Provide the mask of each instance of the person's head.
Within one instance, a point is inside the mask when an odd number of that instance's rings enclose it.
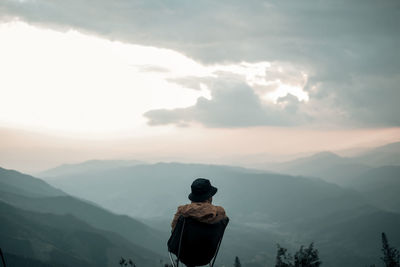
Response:
[[[217,191],[217,188],[211,185],[210,181],[207,179],[203,178],[199,178],[195,180],[194,180],[191,186],[191,192],[188,197],[192,202],[210,202],[211,204],[212,198],[216,193]]]

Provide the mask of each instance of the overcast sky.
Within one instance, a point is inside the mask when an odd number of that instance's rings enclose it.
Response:
[[[143,1],[19,0],[2,0],[0,4],[0,126],[3,132],[10,129],[81,138],[106,138],[114,140],[132,140],[153,139],[152,148],[140,147],[139,151],[155,153],[165,142],[174,143],[185,135],[192,141],[185,144],[189,147],[208,143],[210,153],[215,153],[210,140],[217,140],[216,133],[228,136],[225,146],[234,148],[242,139],[258,137],[251,142],[262,143],[263,134],[269,131],[280,134],[271,134],[269,141],[279,145],[271,149],[267,146],[257,149],[252,145],[240,146],[219,155],[229,157],[233,154],[270,153],[286,154],[382,143],[400,140],[399,130],[400,70],[400,2],[396,0],[376,0],[232,1],[172,1],[150,0]],[[300,135],[318,136],[318,142],[296,140],[297,129]],[[193,160],[204,160],[206,151],[193,149]],[[4,152],[0,155],[0,164],[12,164],[9,155]],[[337,141],[324,146],[324,140],[334,133]],[[348,136],[360,132],[360,139],[344,142]],[[132,155],[123,150],[111,154],[121,157]],[[21,150],[21,157],[28,163],[29,156]],[[111,155],[105,147],[99,157]],[[174,156],[179,157],[180,153],[169,147]],[[286,146],[298,142],[301,146]]]

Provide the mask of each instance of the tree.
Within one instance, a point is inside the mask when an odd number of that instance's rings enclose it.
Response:
[[[286,248],[282,248],[278,243],[278,248],[275,267],[319,267],[322,263],[319,258],[318,250],[314,248],[314,244],[312,242],[306,249],[302,245],[299,250],[295,254],[294,260]]]
[[[394,248],[389,246],[388,240],[385,233],[382,233],[382,247],[383,257],[381,257],[382,261],[384,262],[386,267],[400,267],[400,254],[398,250]]]
[[[119,261],[120,266],[126,266],[127,265],[127,261],[122,257],[121,258]]]
[[[239,259],[236,255],[234,263],[234,267],[241,267],[241,264]]]
[[[129,263],[130,266],[135,267],[136,267],[135,263],[131,260],[133,259],[129,259],[128,263]]]
[[[119,261],[119,265],[122,266],[128,266],[128,264],[132,267],[136,267],[136,264],[131,260],[133,259],[126,259],[122,257],[121,258]]]
[[[296,252],[294,266],[297,267],[318,267],[323,263],[319,260],[318,251],[318,250],[314,248],[314,244],[312,242],[307,249],[302,246],[300,247],[299,251]]]
[[[278,249],[277,251],[276,262],[275,267],[293,267],[291,255],[287,252],[287,249],[282,247],[278,244],[277,245]]]

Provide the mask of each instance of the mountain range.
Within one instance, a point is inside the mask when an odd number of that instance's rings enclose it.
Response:
[[[317,177],[336,184],[347,186],[351,183],[351,180],[362,175],[373,168],[385,166],[400,166],[400,142],[396,142],[379,147],[367,150],[357,156],[351,157],[343,157],[332,152],[326,151],[317,153],[310,156],[298,158],[294,160],[281,163],[265,164],[264,168],[271,171],[294,175],[300,175],[310,177]]]
[[[178,205],[188,203],[187,197],[190,192],[190,185],[194,178],[207,177],[219,189],[212,202],[224,207],[230,219],[217,261],[216,266],[229,266],[237,255],[245,267],[274,266],[277,243],[293,252],[301,246],[314,242],[324,266],[369,266],[380,261],[380,234],[385,231],[394,247],[400,247],[400,186],[399,142],[367,151],[356,157],[342,157],[330,152],[321,152],[311,156],[272,166],[268,172],[231,166],[197,164],[165,163],[148,164],[138,161],[96,160],[75,164],[64,165],[38,174],[38,178],[15,171],[0,168],[0,246],[4,252],[9,266],[117,266],[120,258],[131,258],[137,266],[161,266],[166,259],[166,242],[170,233],[170,222]]]
[[[73,175],[45,178],[49,183],[64,190],[70,194],[85,198],[111,210],[137,218],[158,229],[167,238],[170,228],[169,224],[177,205],[187,203],[187,196],[190,191],[190,182],[197,177],[208,177],[219,190],[213,201],[218,205],[224,206],[232,222],[227,230],[217,263],[228,264],[238,255],[246,266],[271,266],[274,261],[277,242],[293,250],[304,244],[312,242],[318,247],[325,266],[362,266],[379,262],[380,250],[380,233],[384,231],[390,236],[395,246],[400,244],[399,214],[377,206],[367,199],[363,193],[352,188],[344,188],[321,179],[264,172],[226,166],[195,164],[165,163],[157,164],[145,164],[100,171],[77,173]]]

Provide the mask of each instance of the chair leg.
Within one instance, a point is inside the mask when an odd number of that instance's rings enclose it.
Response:
[[[173,260],[171,252],[169,252],[169,256],[171,263],[173,267],[178,267],[175,265],[175,261]]]
[[[213,258],[211,262],[209,263],[210,267],[213,267],[218,254],[220,245],[222,240],[222,236],[221,239],[220,239],[218,244],[217,247],[216,251]]]
[[[4,256],[2,251],[0,247],[0,254],[2,263],[4,267],[6,267],[6,264]]]

